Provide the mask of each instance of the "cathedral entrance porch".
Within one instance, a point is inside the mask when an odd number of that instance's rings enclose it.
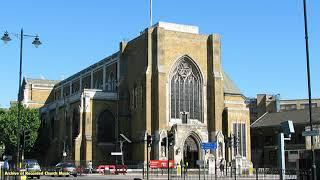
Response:
[[[199,152],[199,145],[195,139],[191,136],[189,136],[186,140],[184,144],[183,153],[183,159],[185,164],[189,163],[188,164],[188,168],[195,168],[197,167],[196,163],[198,159],[199,160],[200,153]]]

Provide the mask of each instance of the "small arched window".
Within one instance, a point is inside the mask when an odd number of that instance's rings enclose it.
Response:
[[[73,112],[72,123],[72,139],[74,139],[79,135],[80,131],[80,115],[78,111],[78,110],[75,109]]]
[[[116,91],[116,83],[115,85],[116,81],[115,76],[113,72],[110,72],[106,85],[106,89],[107,91],[112,92]]]

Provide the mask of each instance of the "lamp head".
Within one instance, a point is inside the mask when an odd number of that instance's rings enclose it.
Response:
[[[3,39],[4,43],[8,43],[6,42],[11,41],[11,39],[7,31],[6,31],[1,39],[2,41]]]
[[[285,121],[281,123],[281,126],[283,133],[288,135],[291,134],[295,133],[293,122],[290,120],[286,120],[288,121]]]
[[[38,46],[42,44],[40,41],[38,36],[37,35],[32,43],[37,49],[38,47]]]

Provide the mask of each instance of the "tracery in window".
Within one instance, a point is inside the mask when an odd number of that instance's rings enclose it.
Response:
[[[113,72],[112,71],[109,75],[109,76],[106,83],[106,91],[112,92],[116,91],[116,80],[115,76]]]
[[[246,131],[245,124],[243,123],[233,123],[233,130],[234,136],[236,136],[235,140],[237,140],[237,145],[234,151],[234,156],[238,155],[246,157]]]
[[[171,119],[180,119],[182,114],[187,114],[188,119],[194,119],[198,120],[202,122],[202,101],[203,97],[202,92],[202,79],[201,74],[199,70],[196,65],[189,57],[186,56],[178,60],[177,64],[171,72],[170,80],[170,84],[171,110]]]

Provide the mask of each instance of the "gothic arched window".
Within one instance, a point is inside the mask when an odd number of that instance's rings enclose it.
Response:
[[[112,71],[109,75],[106,85],[106,90],[110,92],[112,92],[116,91],[116,83],[115,85],[116,81],[115,76],[113,72]]]
[[[73,111],[72,124],[72,139],[74,139],[79,135],[80,131],[80,115],[78,110],[74,109]]]
[[[97,126],[98,132],[98,142],[114,142],[115,140],[115,120],[113,114],[109,111],[107,110],[103,112],[99,115],[98,122],[98,128]]]
[[[187,115],[188,119],[192,119],[202,121],[202,101],[203,97],[202,92],[202,78],[201,73],[199,69],[195,63],[188,57],[184,56],[176,62],[170,75],[170,87],[171,115],[171,119],[181,119],[183,115]]]

